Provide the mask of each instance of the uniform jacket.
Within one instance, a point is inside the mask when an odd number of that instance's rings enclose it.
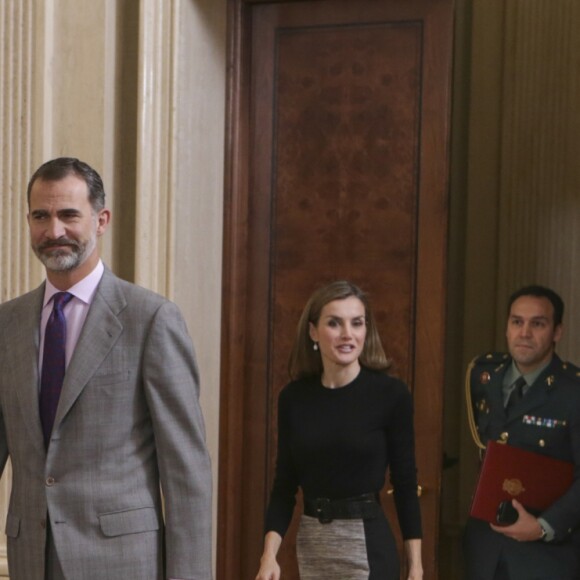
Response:
[[[580,370],[572,364],[562,362],[556,355],[531,387],[525,396],[508,414],[504,409],[502,387],[503,376],[511,363],[510,355],[497,353],[482,356],[475,360],[469,376],[472,407],[479,437],[484,445],[489,440],[499,440],[520,448],[575,463],[574,483],[567,493],[541,514],[556,532],[555,542],[518,542],[493,531],[486,522],[470,519],[466,532],[466,544],[469,580],[493,578],[493,572],[502,551],[507,561],[513,578],[531,580],[536,578],[566,580],[580,578]]]
[[[198,373],[191,342],[180,312],[174,304],[147,290],[118,279],[106,268],[66,373],[48,452],[44,447],[38,408],[39,388],[39,325],[44,286],[0,306],[0,464],[2,471],[9,456],[13,470],[12,489],[6,526],[10,578],[14,580],[43,580],[47,514],[64,575],[73,580],[129,579],[134,580],[159,580],[166,578],[205,580],[211,579],[211,473],[198,397]],[[165,518],[162,513],[160,484],[164,492]]]

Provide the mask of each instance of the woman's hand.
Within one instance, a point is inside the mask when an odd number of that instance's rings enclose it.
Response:
[[[410,568],[408,576],[408,580],[423,580],[423,570],[422,566],[417,568]]]
[[[279,580],[281,573],[280,568],[277,562],[276,556],[282,542],[282,538],[277,532],[271,531],[266,534],[264,542],[264,550],[260,562],[260,568],[256,577],[256,580]]]
[[[271,555],[268,556],[264,555],[261,559],[261,563],[259,571],[256,577],[256,580],[279,580],[281,572],[275,556]]]

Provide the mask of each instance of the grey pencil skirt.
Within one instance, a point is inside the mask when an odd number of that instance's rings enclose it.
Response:
[[[378,516],[370,519],[339,519],[323,524],[313,517],[302,515],[297,537],[297,557],[301,580],[399,580],[399,566],[398,555],[394,538],[387,520],[382,513]]]

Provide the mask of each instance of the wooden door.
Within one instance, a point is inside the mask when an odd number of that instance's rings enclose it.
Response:
[[[287,381],[287,360],[301,309],[313,289],[333,279],[348,278],[370,293],[387,353],[394,359],[393,372],[406,381],[414,396],[419,478],[424,490],[421,501],[424,524],[424,563],[427,579],[435,579],[440,485],[447,208],[448,134],[452,22],[452,0],[318,0],[276,3],[231,1],[230,8],[229,150],[226,188],[218,539],[218,579],[252,580],[257,572],[262,545],[264,514],[275,466],[277,394]],[[293,528],[286,538],[280,557],[284,580],[297,580]],[[398,527],[387,485],[382,497],[394,529]]]

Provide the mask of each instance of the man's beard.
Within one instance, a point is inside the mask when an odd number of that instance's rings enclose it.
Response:
[[[92,235],[89,239],[84,242],[78,242],[64,237],[57,240],[49,241],[33,247],[33,251],[46,268],[50,271],[57,272],[66,272],[74,270],[83,264],[96,247],[97,240],[96,235]],[[60,249],[47,253],[44,251],[57,246],[68,246],[71,251]]]

